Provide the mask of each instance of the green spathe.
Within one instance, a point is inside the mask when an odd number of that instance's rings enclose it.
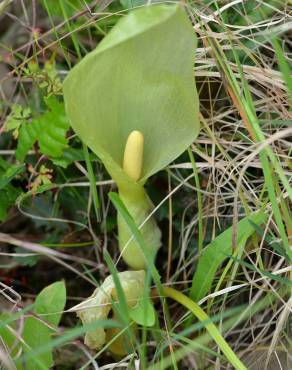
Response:
[[[87,55],[69,74],[64,83],[64,93],[66,109],[73,128],[85,144],[89,146],[99,157],[118,186],[121,198],[139,226],[152,209],[152,205],[143,188],[147,178],[166,166],[184,151],[195,139],[199,131],[198,100],[193,73],[193,61],[196,44],[195,34],[184,10],[178,5],[163,5],[148,6],[138,9],[121,19],[95,50]],[[123,171],[122,166],[125,145],[130,132],[138,130],[144,135],[144,154],[141,178],[137,183]],[[141,231],[150,248],[154,251],[159,247],[160,233],[153,219],[144,225]],[[138,256],[134,258],[132,252],[136,249],[135,256],[141,254],[134,240],[123,253],[123,257],[130,266],[136,269],[145,268],[145,261]],[[124,247],[124,240],[129,240],[131,235],[123,221],[118,220],[120,249]]]

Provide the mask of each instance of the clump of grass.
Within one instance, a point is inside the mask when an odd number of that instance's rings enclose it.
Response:
[[[45,119],[47,112],[60,119],[63,113],[57,108],[49,109],[43,97],[53,93],[62,102],[60,84],[69,70],[104,37],[120,17],[124,15],[135,2],[113,1],[86,5],[80,1],[43,1],[37,2],[20,1],[20,7],[12,2],[0,16],[2,64],[0,68],[1,93],[0,182],[1,301],[0,332],[0,358],[4,368],[11,369],[32,358],[44,360],[43,355],[52,352],[58,369],[112,368],[122,366],[156,369],[197,369],[228,368],[230,359],[218,341],[205,328],[215,328],[239,359],[250,369],[291,368],[291,329],[288,324],[291,308],[291,112],[291,44],[289,39],[291,2],[278,0],[237,2],[191,1],[185,6],[199,40],[195,55],[194,72],[200,97],[200,118],[202,130],[187,152],[148,181],[147,190],[156,206],[153,212],[162,230],[163,246],[158,253],[154,277],[161,276],[161,291],[156,280],[148,277],[157,318],[153,327],[140,326],[131,354],[122,359],[110,357],[107,346],[96,353],[82,344],[82,336],[90,329],[117,326],[113,320],[99,321],[83,328],[66,309],[78,303],[103,281],[108,272],[125,270],[117,245],[114,207],[107,194],[115,187],[98,158],[88,151],[69,130],[66,135],[67,148],[60,157],[45,153],[36,140],[27,149],[26,158],[18,163],[15,157],[20,136],[26,124]],[[67,307],[63,312],[61,324],[54,326],[46,316],[56,312],[51,306],[48,312],[39,311],[35,298],[44,287],[61,279],[65,279],[67,290]],[[50,326],[54,333],[42,344],[38,343],[29,349],[22,323],[29,317],[35,319],[41,328]],[[164,298],[167,292],[171,295],[174,287],[197,302],[188,299],[185,308],[175,301]],[[205,312],[198,322],[193,316],[192,305]],[[118,198],[111,195],[114,206],[123,207]],[[110,253],[113,263],[104,257],[104,249]],[[7,130],[7,116],[11,126]],[[260,213],[259,220],[252,215]]]

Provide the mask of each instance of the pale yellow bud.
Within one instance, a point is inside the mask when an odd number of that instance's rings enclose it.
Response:
[[[125,147],[123,163],[123,168],[127,175],[131,177],[135,181],[139,180],[141,176],[143,163],[144,139],[143,134],[139,131],[135,130],[130,133],[128,137]]]

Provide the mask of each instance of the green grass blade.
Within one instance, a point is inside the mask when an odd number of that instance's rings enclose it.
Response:
[[[200,256],[197,268],[193,278],[190,296],[194,301],[197,301],[204,297],[209,290],[214,280],[217,270],[227,257],[227,254],[232,255],[232,246],[233,228],[230,227],[214,239],[203,251],[202,255]],[[266,219],[264,212],[260,211],[239,221],[237,228],[237,244],[245,244],[247,240],[255,231],[250,221],[258,225],[262,224]]]
[[[122,319],[123,323],[128,326],[130,320],[129,316],[129,312],[127,304],[125,295],[119,278],[118,273],[110,256],[108,252],[105,250],[104,254],[104,258],[106,262],[110,272],[113,278],[118,297],[119,302],[118,303],[114,302],[112,302],[113,305],[117,311],[120,319]]]
[[[290,94],[290,98],[292,99],[292,79],[291,74],[292,72],[290,67],[284,56],[283,51],[280,46],[279,43],[276,38],[272,38],[272,43],[278,60],[280,69],[283,76],[283,78],[287,86],[288,90]]]
[[[83,143],[83,150],[88,174],[90,183],[90,188],[93,200],[94,208],[96,216],[97,221],[100,221],[100,216],[99,212],[100,204],[97,192],[96,181],[96,180],[92,166],[87,146]]]
[[[175,300],[191,311],[201,322],[206,322],[205,327],[211,336],[217,344],[222,352],[224,353],[226,357],[234,367],[237,370],[248,370],[245,366],[236,355],[233,351],[229,345],[222,336],[216,326],[211,322],[209,317],[196,303],[186,296],[180,292],[171,288],[165,287],[163,289],[165,295]]]

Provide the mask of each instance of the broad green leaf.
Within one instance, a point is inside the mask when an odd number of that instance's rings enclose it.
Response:
[[[183,9],[177,5],[154,5],[135,10],[120,20],[94,51],[90,53],[76,66],[71,70],[64,82],[64,94],[67,112],[72,126],[84,143],[92,149],[100,158],[113,178],[119,186],[128,185],[133,183],[121,168],[125,144],[131,131],[140,130],[145,137],[144,164],[140,183],[144,183],[147,178],[167,165],[183,152],[195,139],[199,131],[198,100],[193,73],[194,54],[196,39],[191,25]]]
[[[19,329],[17,324],[17,320],[14,319],[15,315],[9,312],[5,312],[0,314],[0,335],[1,341],[9,351],[11,358],[11,362],[14,357],[18,355],[21,349],[18,334],[17,334]],[[32,369],[40,369],[38,370],[44,369],[43,364],[36,360],[36,367]],[[25,370],[20,364],[17,369]],[[15,369],[15,366],[11,367],[11,369]]]
[[[0,190],[1,190],[13,180],[13,178],[14,178],[25,170],[25,165],[23,164],[19,164],[21,165],[10,165],[3,174],[0,170],[1,175],[0,182]]]
[[[48,286],[41,291],[38,295],[35,301],[35,310],[34,308],[35,313],[41,315],[46,315],[42,318],[48,323],[57,327],[59,324],[62,314],[64,308],[66,303],[66,289],[64,281],[59,281]]]
[[[67,142],[66,133],[69,127],[69,123],[67,117],[66,117],[63,103],[58,102],[56,98],[50,97],[46,102],[50,110],[43,115],[40,119],[40,124],[38,140],[41,152],[46,155],[53,157],[60,157],[67,146]]]
[[[8,162],[1,157],[0,158],[0,170],[1,174],[2,172],[7,170],[10,166],[9,162]]]
[[[15,325],[13,322],[8,324],[4,324],[12,315],[11,314],[7,312],[4,312],[0,314],[0,336],[0,337],[5,344],[8,348],[11,348],[16,339],[14,334],[13,333],[10,329],[11,327],[14,331],[15,329]],[[1,325],[2,324],[3,322],[3,325]]]
[[[17,264],[24,266],[28,266],[31,267],[35,265],[39,260],[40,256],[36,254],[29,255],[25,255],[27,254],[27,251],[20,247],[16,247],[14,250],[16,251],[14,252],[20,255],[14,256],[13,255],[13,260],[17,262]],[[21,254],[23,254],[26,256],[21,256]]]
[[[67,142],[66,133],[69,127],[69,123],[65,115],[64,107],[62,103],[58,102],[56,98],[51,97],[45,100],[49,110],[44,113],[44,114],[30,122],[22,124],[19,130],[19,135],[18,144],[16,152],[16,158],[21,161],[23,161],[25,157],[36,141],[38,141],[41,153],[54,158],[62,156],[64,150],[67,146]]]
[[[52,330],[47,326],[37,319],[33,317],[29,317],[25,320],[25,324],[23,332],[23,339],[26,345],[23,346],[24,352],[29,352],[35,348],[41,343],[49,343],[51,338]],[[50,368],[53,364],[53,359],[52,352],[48,351],[43,353],[39,356],[35,358],[31,359],[26,362],[25,367],[22,366],[22,364],[18,365],[18,370],[23,370],[28,367],[31,370],[37,370],[42,369],[46,370]]]
[[[87,332],[93,331],[97,328],[101,327],[105,328],[118,327],[120,324],[112,320],[98,320],[88,324],[83,325],[85,326],[80,326],[72,328],[67,330],[61,335],[53,339],[48,343],[40,343],[39,346],[21,356],[17,358],[17,364],[25,360],[29,360],[38,356],[43,353],[58,347],[73,340],[83,334]]]
[[[4,160],[0,157],[0,221],[4,221],[7,215],[9,208],[14,205],[16,198],[20,195],[21,191],[15,187],[10,183],[16,176],[24,171],[25,167],[24,165],[12,165],[8,162]]]
[[[38,136],[38,129],[39,121],[35,119],[33,122],[29,123],[25,123],[20,127],[18,141],[16,152],[16,158],[20,161],[24,161],[24,159],[28,152],[33,146],[33,145],[36,141]]]
[[[50,343],[54,331],[51,327],[56,327],[59,323],[66,301],[66,290],[64,282],[60,281],[50,285],[42,290],[36,298],[34,308],[34,313],[36,316],[32,317],[28,317],[25,321],[23,333],[23,339],[26,345],[23,348],[25,352],[36,349],[41,344]],[[30,358],[26,363],[26,368],[31,370],[48,369],[53,365],[52,351],[50,349],[33,358]],[[20,363],[17,369],[24,369]]]
[[[141,325],[149,327],[153,326],[155,323],[155,313],[153,305],[149,299],[141,299],[136,306],[132,307],[129,312],[130,318],[138,324]]]
[[[4,124],[4,131],[13,131],[13,135],[16,139],[18,136],[18,131],[22,124],[27,121],[31,114],[31,112],[30,108],[25,108],[18,104],[14,104],[11,108],[11,112],[7,118]]]
[[[10,184],[8,184],[4,189],[0,190],[0,221],[4,221],[6,219],[9,208],[13,206],[14,205],[17,198],[21,193],[21,191],[15,187]]]
[[[84,161],[84,151],[81,149],[72,148],[68,148],[66,149],[65,149],[61,157],[59,158],[53,158],[51,159],[54,164],[61,167],[66,168],[72,163],[75,161]],[[89,153],[89,158],[91,162],[97,160],[96,155],[92,153]]]
[[[233,228],[230,227],[214,239],[203,251],[198,263],[196,271],[193,278],[190,295],[193,300],[197,301],[204,297],[206,293],[208,293],[214,279],[216,273],[221,264],[232,254],[232,242]],[[257,225],[261,225],[265,221],[267,217],[263,211],[260,211],[242,219],[237,226],[237,244],[243,246],[245,245],[247,240],[255,231],[254,227],[250,221]]]

